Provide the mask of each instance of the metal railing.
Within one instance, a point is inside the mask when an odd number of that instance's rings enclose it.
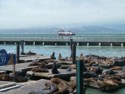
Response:
[[[22,41],[20,40],[29,41],[47,41],[52,42],[50,41],[54,42],[55,41],[56,42],[57,40],[57,42],[70,41],[71,38],[75,41],[78,42],[125,42],[125,37],[124,36],[120,37],[116,37],[102,36],[96,36],[92,37],[94,36],[88,36],[76,37],[57,37],[59,36],[55,37],[45,37],[41,36],[43,37],[2,37],[1,36],[0,41]]]

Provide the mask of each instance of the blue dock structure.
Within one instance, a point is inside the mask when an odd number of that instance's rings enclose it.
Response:
[[[38,36],[22,36],[24,35],[20,36],[16,36],[16,35],[11,37],[11,34],[10,37],[5,37],[7,36],[1,37],[0,38],[0,44],[2,44],[6,45],[11,44],[16,45],[18,41],[19,42],[22,42],[20,41],[24,40],[24,45],[56,45],[54,46],[61,45],[70,46],[70,40],[73,39],[73,40],[76,44],[78,46],[125,46],[125,35],[114,35],[114,36],[109,34],[105,35],[91,35],[93,34],[89,35],[83,35],[79,36],[81,35],[69,36],[57,36],[56,34],[54,35],[50,35],[52,36],[48,35],[44,36],[44,33],[42,36],[42,34]]]

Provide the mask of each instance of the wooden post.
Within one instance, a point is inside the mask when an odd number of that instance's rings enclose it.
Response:
[[[13,64],[13,76],[12,74],[13,78],[14,83],[16,79],[15,66],[14,59],[14,55],[12,54],[10,54],[10,64]]]
[[[75,64],[76,62],[76,45],[77,44],[73,43],[72,48],[72,63]]]
[[[20,45],[18,41],[17,43],[17,47],[16,51],[17,59],[17,63],[19,63],[19,58],[20,50],[20,46],[18,45]]]
[[[73,39],[70,39],[70,43],[71,55],[71,59],[72,57],[72,49]]]
[[[24,40],[21,40],[21,50],[22,48],[21,54],[24,54]]]
[[[15,64],[13,64],[13,81],[15,82],[16,81],[16,77],[15,68]]]
[[[83,60],[81,60],[77,62],[77,69],[76,73],[77,87],[77,94],[84,94],[86,93],[82,91],[84,91],[83,88]]]

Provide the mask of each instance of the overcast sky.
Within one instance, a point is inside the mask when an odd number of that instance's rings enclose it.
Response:
[[[0,28],[27,28],[38,27],[55,26],[65,24],[77,24],[81,23],[85,25],[89,25],[111,23],[121,23],[125,22],[125,0],[0,0]]]

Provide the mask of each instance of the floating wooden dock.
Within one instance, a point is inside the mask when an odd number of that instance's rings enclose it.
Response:
[[[21,55],[20,57],[20,61],[24,63],[18,63],[14,66],[16,67],[16,71],[20,71],[29,70],[34,67],[38,67],[36,66],[29,66],[29,64],[31,64],[33,60],[38,59],[39,59],[39,61],[50,59],[51,58],[47,56],[35,55]],[[3,71],[13,71],[13,65],[7,65],[3,66],[0,66],[0,70]]]
[[[28,62],[24,63],[20,63],[15,65],[16,69],[16,71],[20,71],[29,70],[32,68],[36,67],[38,66],[29,66],[29,64],[33,63],[31,62]],[[13,65],[8,65],[4,66],[0,66],[0,70],[5,71],[13,71]]]
[[[21,87],[20,88],[14,88],[14,89],[11,89],[7,91],[0,92],[0,94],[28,94],[29,92],[31,92],[31,91],[39,92],[38,94],[44,94],[45,93],[46,94],[49,92],[49,90],[43,90],[45,88],[45,83],[49,80],[42,79],[37,81],[29,81],[24,83],[19,83],[19,84]],[[44,93],[43,93],[44,92]]]
[[[36,55],[21,55],[19,59],[20,61],[25,62],[30,62],[36,59],[39,59],[40,61],[50,59],[50,57],[48,56]]]
[[[27,75],[35,76],[43,78],[47,78],[50,79],[54,77],[64,78],[67,77],[65,78],[70,78],[71,76],[75,76],[76,75],[76,71],[75,70],[69,71],[68,71],[65,69],[59,69],[58,68],[59,72],[58,74],[53,74],[52,75],[51,70],[50,68],[49,72],[35,72],[29,71],[28,70]]]

